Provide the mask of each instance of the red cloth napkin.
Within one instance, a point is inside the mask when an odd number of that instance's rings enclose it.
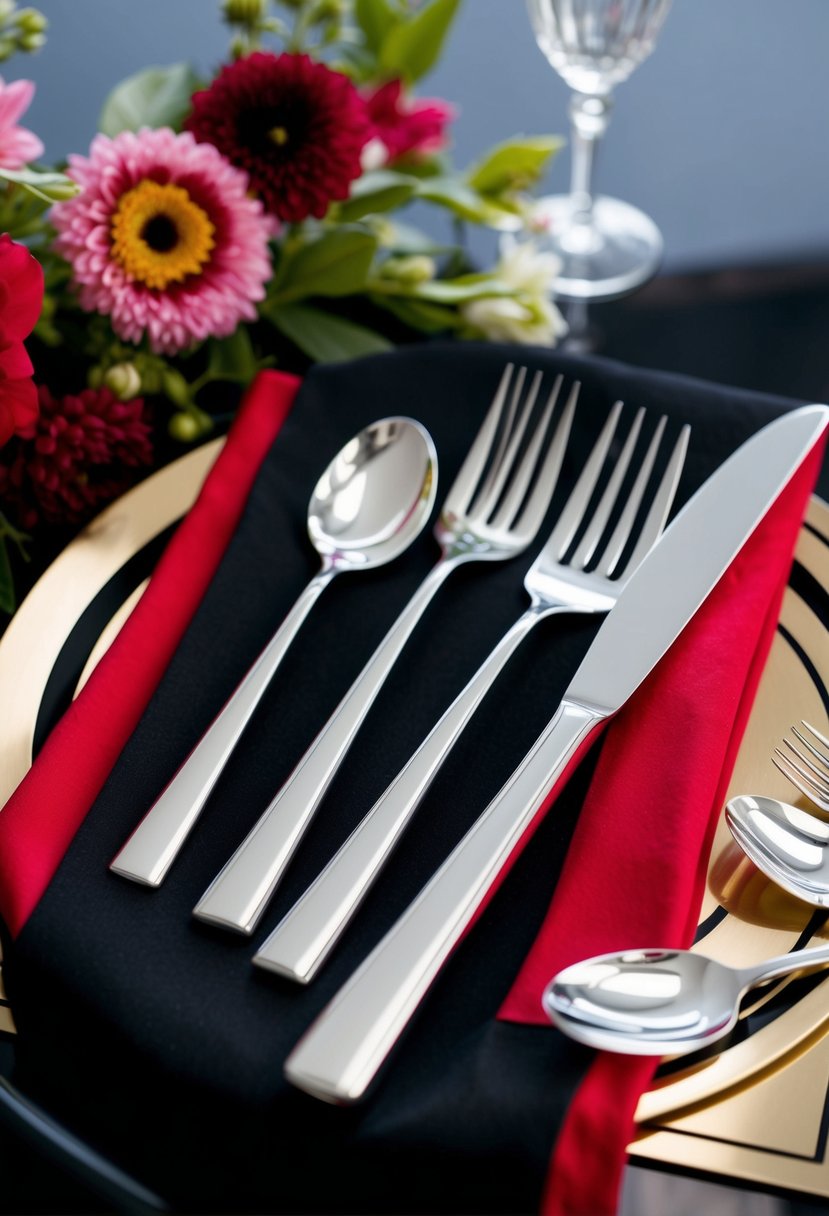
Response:
[[[545,1024],[539,994],[553,974],[568,963],[598,952],[636,945],[686,945],[695,925],[713,827],[770,643],[802,515],[820,464],[817,450],[807,459],[698,614],[607,733],[603,752],[549,915],[499,1015],[506,1020]],[[300,383],[292,377],[266,371],[255,382],[195,505],[176,533],[139,604],[75,702],[51,734],[35,765],[0,815],[0,913],[13,935],[18,934],[39,900],[140,717],[204,593],[237,524],[259,465],[288,413]],[[580,1088],[556,1144],[544,1205],[550,1214],[612,1212],[636,1100],[649,1081],[655,1061],[599,1056]]]
[[[194,505],[166,549],[144,595],[81,692],[50,735],[35,764],[0,814],[0,914],[12,936],[16,936],[37,904],[143,712],[205,592],[236,527],[257,472],[290,409],[301,381],[295,377],[275,372],[262,372],[249,390],[225,444]]]
[[[821,444],[801,466],[688,626],[607,731],[604,746],[546,920],[498,1016],[505,1020],[546,1024],[540,996],[553,975],[568,965],[600,953],[639,947],[687,947],[692,943],[704,890],[709,852],[741,740],[773,637],[803,514],[821,466]],[[549,1172],[543,1210],[550,1216],[609,1216],[616,1211],[618,1188],[638,1098],[650,1082],[658,1060],[599,1053],[578,1091],[559,1134]]]

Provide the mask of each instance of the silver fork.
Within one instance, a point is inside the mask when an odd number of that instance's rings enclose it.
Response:
[[[639,409],[598,504],[591,509],[600,475],[619,424],[622,402],[612,409],[583,470],[549,538],[523,580],[531,604],[507,632],[391,784],[316,879],[264,943],[252,961],[260,966],[306,984],[313,978],[343,932],[384,865],[448,753],[513,652],[542,618],[561,613],[603,613],[610,610],[634,570],[662,534],[683,466],[690,427],[682,427],[638,535],[635,530],[668,420],[660,418],[614,528],[608,526],[615,507],[622,505],[622,485],[631,466],[646,411]],[[583,530],[577,548],[569,555],[575,537]],[[599,558],[593,569],[586,569],[598,552]]]
[[[578,384],[573,385],[545,453],[545,442],[563,381],[559,375],[535,425],[530,425],[543,376],[537,372],[525,393],[526,369],[522,367],[513,378],[513,365],[507,365],[489,411],[450,490],[434,530],[442,554],[348,692],[262,816],[195,906],[194,915],[199,919],[248,934],[253,931],[278,884],[291,857],[380,688],[424,610],[448,575],[462,563],[499,560],[515,557],[532,542],[545,515],[560,468],[578,395]]]
[[[826,747],[825,754],[794,725],[791,730],[803,750],[798,749],[788,738],[782,740],[789,753],[775,747],[772,759],[775,765],[791,783],[822,810],[829,813],[829,739],[808,723],[801,720],[801,724],[814,740]]]

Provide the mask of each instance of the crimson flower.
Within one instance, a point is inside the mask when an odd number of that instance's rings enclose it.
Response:
[[[303,54],[256,52],[225,66],[207,89],[193,94],[192,110],[184,125],[198,141],[212,143],[230,162],[248,173],[252,187],[272,214],[286,222],[298,222],[310,216],[322,219],[331,201],[347,198],[351,182],[361,174],[361,151],[371,133],[364,102],[348,78]]]
[[[40,314],[43,297],[43,273],[40,265],[25,247],[11,240],[7,233],[0,236],[0,448],[15,434],[31,434],[38,412],[37,392],[31,379],[33,368],[22,341],[32,332]]]
[[[52,524],[79,523],[123,491],[135,479],[135,470],[152,464],[153,452],[142,398],[121,402],[108,388],[90,389],[57,400],[45,386],[39,386],[40,415],[31,436],[10,446],[8,458],[0,463],[0,501],[11,506],[21,527],[31,529],[41,520]]]
[[[446,126],[455,116],[454,108],[441,99],[410,100],[405,97],[401,80],[396,79],[386,83],[367,96],[366,101],[374,136],[385,148],[385,162],[390,163],[406,156],[419,156],[438,151],[447,144]]]

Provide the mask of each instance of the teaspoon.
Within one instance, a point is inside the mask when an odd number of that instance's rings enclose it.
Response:
[[[367,570],[386,563],[400,555],[423,529],[431,512],[437,488],[437,457],[432,439],[419,422],[394,416],[368,425],[342,448],[317,482],[308,506],[307,532],[321,559],[321,567],[302,592],[277,631],[223,709],[111,863],[110,869],[126,878],[154,887],[159,886],[199,815],[227,761],[304,619],[324,588],[341,572]]]
[[[747,991],[760,984],[794,972],[829,964],[829,944],[769,959],[752,967],[737,969],[687,950],[641,949],[603,955],[576,964],[559,973],[543,993],[543,1006],[549,1018],[567,1035],[590,1046],[628,1055],[676,1056],[700,1049],[725,1036],[737,1022],[740,1002]]]
[[[730,800],[726,808],[726,821],[733,835],[751,861],[771,880],[797,898],[818,907],[829,907],[829,823],[802,809],[769,797],[742,795]]]

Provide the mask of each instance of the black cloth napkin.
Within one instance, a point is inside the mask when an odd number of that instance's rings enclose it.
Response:
[[[404,908],[505,780],[548,720],[601,622],[577,616],[546,621],[526,641],[450,756],[403,841],[331,961],[312,985],[302,988],[251,967],[251,954],[391,780],[449,702],[527,603],[520,579],[547,535],[609,408],[616,399],[694,426],[678,505],[749,435],[794,403],[609,363],[537,350],[452,344],[417,347],[362,361],[312,369],[259,474],[240,525],[199,610],[149,706],[41,901],[15,941],[5,944],[5,975],[19,1029],[16,1081],[25,1092],[184,1212],[520,1212],[537,1210],[557,1130],[592,1056],[546,1027],[500,1022],[495,1016],[543,920],[597,756],[588,757],[439,981],[367,1103],[352,1109],[330,1108],[289,1087],[281,1063],[305,1028]],[[309,494],[321,470],[349,436],[376,418],[399,413],[423,421],[435,440],[440,462],[438,504],[446,495],[508,359],[583,382],[580,404],[553,508],[531,549],[515,561],[465,566],[450,577],[414,634],[363,727],[253,940],[201,925],[189,915],[195,902],[265,807],[439,555],[429,530],[390,567],[338,579],[317,603],[230,762],[189,842],[159,891],[128,884],[107,871],[111,859],[232,691],[318,565],[303,526]]]

